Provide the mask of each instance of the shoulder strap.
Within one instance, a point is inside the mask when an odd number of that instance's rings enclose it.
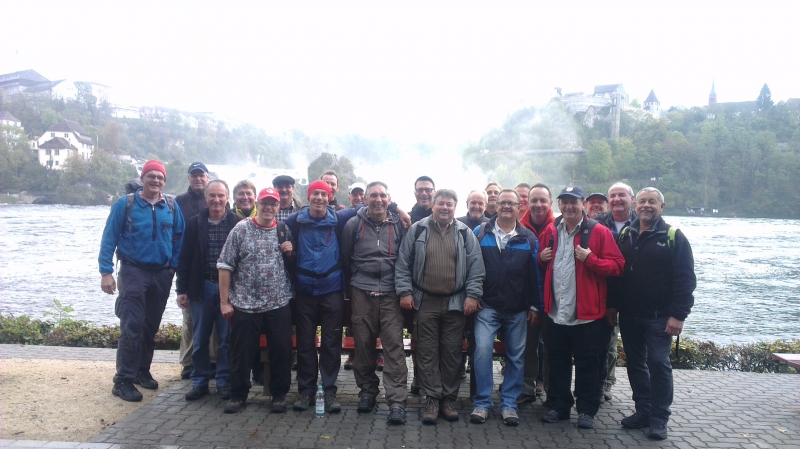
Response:
[[[174,203],[174,198],[172,195],[164,194],[164,196],[165,200],[168,205],[170,213],[174,215],[175,206]],[[184,218],[188,218],[190,217],[186,217]]]
[[[617,238],[617,242],[618,246],[623,242],[628,230],[629,226],[624,226],[622,230],[620,232]]]
[[[277,228],[277,232],[279,245],[287,241],[286,228],[287,230],[286,224],[280,221],[276,221]]]
[[[674,253],[675,243],[675,235],[678,228],[673,226],[670,226],[667,230],[667,245],[670,251],[670,253]]]
[[[126,221],[128,228],[129,235],[132,232],[132,220],[130,214],[134,204],[134,197],[135,193],[126,194],[126,196],[125,223]]]
[[[468,228],[464,227],[466,228],[460,228],[459,231],[461,233],[462,239],[466,245]]]
[[[424,226],[418,225],[416,226],[414,238],[415,240],[425,231]]]
[[[583,223],[582,229],[580,231],[580,246],[585,249],[587,249],[590,235],[593,229],[598,223],[596,220],[586,217]]]
[[[479,226],[479,231],[477,237],[478,242],[480,243],[482,240],[486,232],[486,226],[485,226],[488,222],[487,223],[483,223],[480,225]]]

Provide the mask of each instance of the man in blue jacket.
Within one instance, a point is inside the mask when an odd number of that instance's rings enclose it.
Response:
[[[475,344],[474,376],[476,377],[477,389],[473,399],[474,410],[471,415],[472,423],[484,423],[493,407],[492,395],[493,385],[492,354],[496,335],[502,328],[506,350],[506,361],[503,384],[500,392],[502,420],[506,425],[515,426],[519,424],[517,398],[522,392],[527,331],[527,321],[533,322],[540,319],[537,312],[544,313],[539,288],[539,277],[537,259],[538,241],[535,235],[516,220],[516,214],[520,199],[516,190],[503,189],[497,199],[497,216],[476,228],[474,232],[479,241],[486,271],[482,298],[479,302],[474,328]]]
[[[112,393],[125,401],[137,402],[142,400],[142,395],[133,384],[138,384],[144,388],[155,390],[159,385],[152,377],[150,370],[155,344],[155,335],[159,327],[172,284],[172,279],[178,264],[185,224],[180,209],[173,199],[162,194],[166,179],[166,171],[160,161],[150,160],[143,167],[141,177],[144,186],[135,193],[122,197],[113,205],[103,233],[98,261],[101,275],[101,289],[108,294],[114,294],[117,288],[113,275],[113,258],[115,250],[121,266],[118,273],[119,293],[114,310],[120,321],[120,334],[117,353],[116,372]]]

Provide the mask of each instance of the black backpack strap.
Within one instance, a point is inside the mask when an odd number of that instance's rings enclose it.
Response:
[[[591,233],[593,229],[598,223],[596,220],[586,217],[583,222],[580,232],[580,246],[585,249],[588,249],[589,238]]]
[[[487,223],[483,223],[480,225],[479,226],[479,231],[477,237],[478,243],[480,244],[486,232],[486,226],[485,226],[488,222]]]
[[[279,245],[287,241],[288,240],[287,235],[287,229],[286,224],[280,221],[276,221],[277,228],[277,232]]]

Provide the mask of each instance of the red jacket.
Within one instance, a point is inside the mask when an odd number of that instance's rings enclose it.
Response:
[[[588,245],[591,252],[585,262],[575,261],[577,304],[577,318],[583,320],[595,320],[603,318],[606,312],[607,287],[605,277],[610,276],[620,276],[623,272],[625,261],[610,230],[602,225],[595,225],[591,232]],[[544,308],[546,313],[550,313],[552,307],[553,293],[553,265],[552,260],[545,264],[539,261],[541,266],[545,268],[544,289]],[[558,233],[554,224],[549,224],[539,237],[540,248],[546,248],[551,234],[554,240],[553,251],[554,258],[558,247]],[[574,246],[580,246],[580,231],[574,237]]]
[[[520,221],[521,224],[531,231],[536,235],[537,239],[540,237],[540,233],[538,233],[531,220],[531,213],[529,209],[523,216]],[[551,207],[548,217],[545,221],[543,227],[541,228],[541,232],[544,232],[548,225],[552,224],[555,220],[553,212]],[[540,245],[540,250],[542,248]]]

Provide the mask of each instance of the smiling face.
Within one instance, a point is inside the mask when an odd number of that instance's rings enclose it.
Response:
[[[540,225],[546,221],[549,217],[552,206],[552,201],[550,197],[550,193],[547,189],[540,187],[535,187],[530,191],[529,198],[529,207],[531,214],[531,219],[534,224]]]
[[[327,212],[327,208],[329,201],[328,193],[324,190],[320,189],[315,189],[309,196],[309,210],[311,215],[316,218],[320,218],[325,216]]]
[[[584,202],[583,200],[570,195],[562,195],[558,200],[558,204],[564,220],[568,223],[573,224],[577,224],[582,219],[584,207]]]
[[[281,183],[274,186],[274,187],[278,192],[280,196],[280,204],[282,208],[289,207],[292,203],[294,192],[294,185],[289,183]]]
[[[497,210],[498,218],[506,221],[515,220],[518,207],[518,200],[517,196],[510,192],[507,191],[500,194],[497,199]]]
[[[608,202],[600,196],[591,196],[587,201],[587,214],[590,218],[594,218],[598,215],[607,212],[608,208]]]
[[[359,204],[365,204],[365,195],[364,191],[360,188],[355,188],[348,196],[351,206],[354,207]]]
[[[140,178],[143,184],[143,196],[153,199],[158,197],[166,182],[166,178],[163,173],[157,170],[153,170],[142,174]]]
[[[497,199],[500,193],[500,188],[496,185],[492,184],[487,187],[486,192],[488,198],[487,203],[487,207],[496,206]]]
[[[194,170],[193,172],[187,175],[189,182],[191,188],[193,192],[198,193],[203,192],[207,185],[209,181],[208,174],[201,170]]]
[[[210,218],[215,219],[222,218],[225,214],[225,208],[228,198],[228,191],[225,185],[219,182],[214,182],[208,186],[205,192],[206,201],[208,206]]]
[[[474,192],[468,197],[467,202],[468,212],[468,216],[473,219],[478,220],[482,218],[486,209],[486,202],[482,193]]]
[[[618,186],[610,189],[608,193],[609,204],[612,214],[616,221],[626,221],[630,216],[631,208],[633,199],[628,189],[624,187]]]
[[[520,197],[520,203],[518,207],[518,214],[517,218],[521,219],[522,217],[528,209],[528,201],[529,193],[530,189],[522,186],[521,186],[514,189]]]
[[[640,192],[636,199],[636,212],[638,219],[649,227],[653,225],[660,217],[665,206],[665,204],[661,202],[658,192]]]
[[[250,211],[255,207],[256,195],[254,191],[250,189],[245,187],[237,190],[234,196],[234,202],[237,207],[242,210]]]
[[[325,182],[330,186],[331,190],[331,198],[335,197],[338,191],[338,180],[336,176],[329,174],[325,174],[320,179]]]
[[[257,202],[257,216],[256,218],[259,224],[263,226],[269,226],[275,218],[281,204],[273,198],[265,198],[261,201]]]
[[[371,218],[380,221],[386,218],[389,205],[391,204],[391,198],[384,186],[377,184],[370,188],[366,203]]]
[[[425,209],[430,209],[434,191],[434,186],[432,182],[426,181],[418,181],[415,185],[415,189],[414,193],[417,203],[417,205]]]
[[[456,207],[456,200],[443,195],[436,198],[432,208],[432,216],[435,221],[442,226],[446,226],[453,221]]]

